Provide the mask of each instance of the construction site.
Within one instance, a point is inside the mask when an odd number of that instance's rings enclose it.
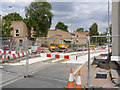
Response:
[[[90,36],[90,32],[85,31],[83,32],[77,32],[75,31],[72,33],[67,32],[59,30],[60,29],[54,30],[50,30],[48,31],[48,35],[45,37],[33,37],[35,36],[30,37],[27,33],[27,31],[17,30],[19,26],[23,28],[23,30],[27,29],[26,28],[26,27],[22,21],[16,21],[12,22],[12,26],[16,29],[14,33],[13,31],[13,37],[0,37],[0,72],[1,70],[0,77],[0,84],[1,90],[28,89],[61,89],[65,90],[68,89],[89,90],[94,90],[98,89],[103,90],[103,89],[112,90],[120,89],[120,25],[119,27],[120,21],[120,17],[119,19],[120,11],[120,1],[116,2],[112,2],[112,35],[110,35],[109,30],[108,28],[108,34],[105,36]],[[99,43],[97,42],[101,39],[98,38],[105,38],[107,41],[107,43]],[[18,22],[20,24],[17,26]],[[109,28],[109,24],[108,22],[108,26]],[[95,40],[94,42],[91,40]]]

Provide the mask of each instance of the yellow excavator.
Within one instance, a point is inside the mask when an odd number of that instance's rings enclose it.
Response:
[[[63,52],[67,51],[67,50],[69,46],[64,44],[53,44],[51,45],[50,45],[49,49],[51,52],[58,51],[58,52],[61,51],[65,51]]]

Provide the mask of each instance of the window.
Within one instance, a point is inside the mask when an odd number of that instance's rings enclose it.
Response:
[[[21,38],[19,41],[19,46],[22,46],[23,44],[23,40]]]
[[[20,35],[18,28],[15,32],[15,35],[18,36],[19,36],[19,33]]]

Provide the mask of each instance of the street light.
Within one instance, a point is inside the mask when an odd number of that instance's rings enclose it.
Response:
[[[73,24],[72,23],[72,19],[71,20],[71,33],[75,32],[74,31],[72,26]],[[73,18],[75,19],[79,18],[79,16],[74,16]]]
[[[11,8],[12,8],[13,12],[13,38],[14,36],[14,8],[11,6],[8,7]]]
[[[71,21],[71,34],[75,33],[74,32],[73,28],[72,27],[72,18]],[[73,44],[73,40],[74,41],[71,37],[71,44]],[[80,18],[77,16],[73,17],[76,18]],[[73,47],[73,46],[74,45],[70,46]]]
[[[110,14],[109,9],[110,11],[110,5],[109,0],[108,1],[108,29],[107,33],[108,39],[108,56],[109,58],[110,50]]]
[[[8,7],[11,8],[12,8],[13,12],[13,41],[14,39],[14,8],[11,6]],[[14,46],[14,41],[13,43],[13,48]],[[11,42],[11,44],[10,47],[12,44]],[[11,50],[11,47],[10,48]]]

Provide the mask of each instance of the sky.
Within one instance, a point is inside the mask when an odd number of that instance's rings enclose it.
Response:
[[[68,27],[69,32],[72,32],[76,30],[76,29],[81,27],[85,29],[85,30],[89,30],[90,26],[94,23],[97,23],[98,25],[98,29],[99,33],[105,32],[108,25],[108,4],[107,0],[75,0],[77,1],[71,0],[49,0],[48,2],[52,5],[52,9],[51,12],[52,12],[54,16],[53,17],[52,24],[50,29],[54,29],[56,25],[59,21],[64,22],[65,25],[68,25],[69,29]],[[14,12],[16,12],[20,14],[23,18],[25,18],[25,14],[24,10],[26,6],[30,6],[28,5],[34,0],[9,0],[9,3],[8,0],[2,0],[2,2],[0,4],[0,14],[3,16],[7,15],[8,13],[12,13],[13,11],[13,9],[8,7],[10,5],[14,8]],[[111,22],[111,2],[110,0],[110,24]]]

